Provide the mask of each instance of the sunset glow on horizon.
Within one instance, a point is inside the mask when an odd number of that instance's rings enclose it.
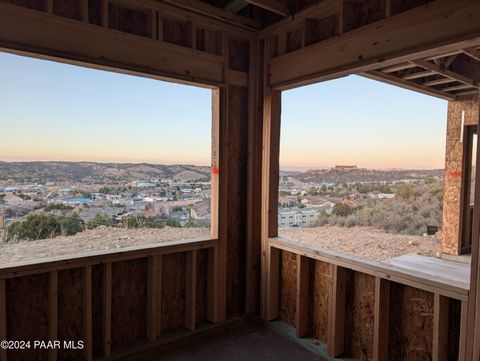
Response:
[[[211,148],[211,90],[73,66],[47,61],[0,53],[0,80],[4,86],[0,90],[3,103],[0,112],[2,139],[0,143],[0,161],[88,161],[108,163],[140,163],[209,165]],[[282,98],[281,169],[328,168],[338,164],[352,164],[362,168],[390,168],[417,169],[444,168],[447,102],[434,98],[356,76],[352,76],[284,92]]]

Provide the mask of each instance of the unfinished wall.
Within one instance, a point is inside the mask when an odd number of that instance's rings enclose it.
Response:
[[[448,108],[445,162],[445,183],[443,213],[442,230],[442,252],[452,254],[460,254],[460,213],[461,191],[462,179],[463,145],[460,140],[461,136],[461,127],[462,111],[465,111],[465,125],[477,124],[479,105],[477,96],[473,95],[457,101],[449,101]]]

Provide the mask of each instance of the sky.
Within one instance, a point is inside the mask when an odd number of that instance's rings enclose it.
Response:
[[[447,101],[354,75],[287,91],[282,93],[282,111],[280,164],[285,170],[297,167],[314,168],[325,168],[341,164],[355,165],[365,168],[378,168],[383,169],[398,168],[421,169],[444,168],[447,113]]]
[[[114,162],[144,162],[170,164],[191,164],[206,165],[210,164],[211,106],[211,90],[80,67],[3,53],[0,53],[0,135],[0,161],[50,160]],[[351,76],[331,81],[287,91],[282,94],[281,167],[285,169],[297,167],[328,167],[338,164],[351,164],[371,168],[443,168],[444,162],[447,102],[431,97],[356,76]]]

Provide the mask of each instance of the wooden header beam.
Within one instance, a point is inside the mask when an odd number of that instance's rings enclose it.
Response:
[[[217,86],[224,83],[223,57],[173,45],[85,23],[71,20],[48,14],[0,2],[0,48],[8,52],[25,53],[32,56],[70,63],[77,63],[83,66],[136,75],[149,76],[163,80],[176,81],[188,84],[203,85],[209,87]]]
[[[480,44],[480,2],[469,0],[452,1],[438,0],[426,6],[397,15],[310,46],[275,58],[270,61],[271,68],[270,85],[282,90],[360,72],[370,71],[415,59],[427,58],[459,49],[471,48]]]

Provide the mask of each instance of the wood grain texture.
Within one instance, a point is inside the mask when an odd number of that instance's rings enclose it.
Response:
[[[111,317],[112,333],[112,352],[132,342],[146,338],[146,298],[147,263],[146,259],[140,259],[128,261],[116,262],[112,264],[112,313]]]
[[[347,272],[346,303],[345,352],[352,356],[355,360],[364,361],[373,359],[374,321],[375,295],[375,277],[357,272]]]
[[[23,340],[27,341],[42,340],[47,340],[49,335],[49,323],[48,319],[49,309],[48,295],[49,291],[49,273],[15,278],[6,280],[6,308],[7,338],[10,340]],[[48,350],[34,350],[33,348],[29,350],[8,350],[8,361],[44,361],[48,359]]]
[[[283,251],[281,252],[280,271],[280,313],[280,319],[289,324],[295,327],[296,313],[296,286],[297,264],[296,255],[289,252]]]
[[[185,253],[177,253],[179,254],[165,255],[163,256],[162,267],[162,282],[161,305],[161,335],[166,335],[184,327],[185,315]]]
[[[207,319],[207,268],[208,254],[208,250],[202,250],[197,252],[197,272],[196,295],[196,312],[197,324]]]
[[[227,260],[227,281],[226,300],[227,315],[237,315],[243,313],[245,308],[245,279],[247,213],[247,191],[248,149],[247,145],[248,129],[248,87],[228,86],[228,117],[226,133],[228,148],[228,164],[227,175],[224,179],[227,184],[227,217],[226,221],[228,225],[226,232]]]
[[[75,341],[80,340],[85,341],[84,334],[84,326],[83,319],[84,315],[83,302],[84,293],[83,286],[83,278],[82,269],[77,268],[75,269],[60,271],[58,275],[58,313],[59,317],[58,338],[61,342],[73,340]],[[84,350],[70,350],[62,348],[58,352],[58,360],[84,360]]]
[[[96,265],[92,267],[92,325],[93,357],[99,357],[104,355],[103,342],[103,319],[104,317],[103,312],[104,312],[103,308],[104,296],[103,288],[104,286],[103,281],[104,273],[103,275],[104,269],[103,265]]]
[[[315,260],[312,265],[310,287],[311,311],[311,328],[313,336],[320,341],[326,343],[328,338],[330,310],[329,305],[331,301],[331,290],[333,283],[332,273],[333,269],[332,265],[325,262]]]
[[[424,291],[392,282],[390,289],[391,293],[390,302],[389,352],[389,360],[394,361],[412,360],[427,361],[432,360],[433,320],[433,294],[429,292]]]

